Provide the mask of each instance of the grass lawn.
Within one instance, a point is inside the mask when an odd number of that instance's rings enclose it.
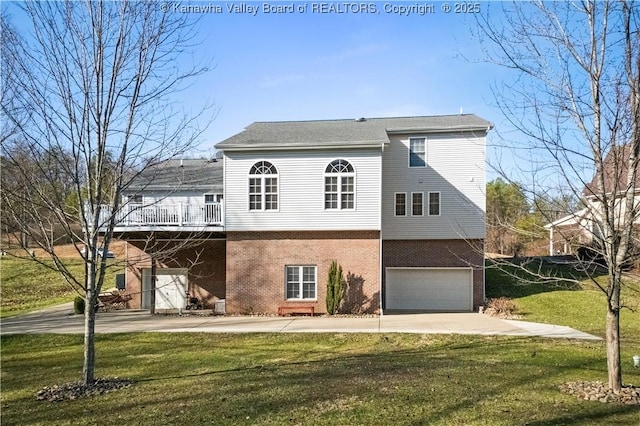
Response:
[[[61,276],[58,272],[31,260],[2,257],[0,261],[0,273],[2,284],[0,290],[0,317],[8,317],[58,304],[72,301],[78,294]],[[77,259],[68,259],[68,266],[75,276],[82,277],[84,273],[83,261]],[[104,288],[112,288],[115,284],[115,274],[121,271],[122,267],[114,267],[107,270]]]
[[[606,381],[605,344],[597,341],[511,337],[399,334],[192,334],[137,333],[97,335],[97,377],[122,377],[136,380],[132,387],[97,396],[55,403],[36,400],[35,394],[44,387],[79,380],[82,367],[82,336],[34,335],[4,336],[1,343],[1,421],[3,425],[131,424],[152,425],[212,424],[221,425],[577,425],[640,425],[640,407],[583,401],[559,391],[559,385],[568,381]],[[544,285],[522,286],[506,277],[487,270],[488,297],[508,296],[514,298],[525,320],[567,325],[602,336],[605,325],[601,296],[586,283],[567,289]],[[622,316],[622,363],[624,384],[640,385],[640,369],[633,369],[631,356],[640,352],[640,313],[624,310]],[[633,299],[636,283],[629,283],[627,294]]]
[[[486,272],[486,297],[491,298],[503,296],[512,298],[518,307],[521,320],[569,326],[585,332],[604,337],[606,312],[606,301],[604,293],[598,289],[593,282],[586,278],[578,284],[554,283],[525,284],[495,269],[488,268]],[[627,349],[635,353],[640,353],[640,282],[627,278],[623,283],[622,297],[623,303],[627,308],[622,310],[620,316],[622,350]],[[561,266],[557,266],[555,272],[560,275],[570,273]],[[598,277],[599,282],[604,283],[604,277]]]
[[[137,381],[130,388],[92,397],[54,403],[35,400],[35,393],[43,387],[78,379],[82,363],[82,336],[11,336],[2,338],[2,425],[96,424],[105,425],[142,424],[293,425],[504,425],[585,424],[636,425],[640,420],[639,407],[586,402],[560,392],[557,385],[566,381],[605,379],[602,343],[530,338],[397,334],[240,334],[235,335],[142,333],[97,336],[97,376],[126,377]],[[638,383],[640,372],[629,371]],[[631,371],[630,361],[623,367]]]

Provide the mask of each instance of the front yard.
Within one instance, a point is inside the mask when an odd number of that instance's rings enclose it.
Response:
[[[257,425],[309,424],[320,425],[417,425],[612,424],[637,424],[640,414],[639,407],[586,402],[560,392],[559,385],[565,381],[605,379],[603,343],[524,338],[391,334],[265,334],[233,335],[144,333],[125,335],[100,335],[97,340],[97,376],[126,377],[136,381],[131,387],[102,395],[55,403],[36,400],[36,392],[46,386],[70,381],[79,377],[82,363],[82,338],[78,336],[17,336],[2,338],[2,425],[94,424],[109,425],[133,424],[152,425],[180,424]],[[640,371],[632,369],[630,360],[625,360],[626,381],[640,382]]]
[[[604,342],[536,338],[399,334],[186,334],[138,333],[97,336],[97,376],[133,379],[132,386],[109,393],[55,403],[36,400],[36,393],[45,387],[80,379],[82,364],[82,336],[28,335],[2,337],[1,405],[2,425],[132,424],[149,425],[183,424],[250,425],[546,425],[566,424],[577,425],[637,425],[640,421],[640,406],[587,402],[559,391],[564,382],[607,380]],[[544,285],[525,287],[487,271],[487,290],[490,297],[509,296],[516,301],[524,320],[556,323],[603,336],[604,314],[601,296],[586,284],[563,289]],[[631,356],[640,352],[640,312],[627,310],[622,313],[622,363],[624,384],[640,385],[640,369],[633,368]],[[638,283],[630,282],[626,292],[631,303],[638,302]]]

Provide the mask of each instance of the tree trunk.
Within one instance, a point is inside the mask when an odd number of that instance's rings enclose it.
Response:
[[[86,385],[94,383],[95,358],[95,318],[96,314],[95,309],[96,296],[94,295],[94,291],[87,291],[86,304],[85,302],[84,344],[83,382]]]
[[[620,282],[614,278],[612,284],[612,296],[608,304],[606,320],[606,343],[608,375],[608,384],[610,389],[615,390],[620,390],[622,386],[622,377],[620,351],[620,309],[619,305],[620,291]]]

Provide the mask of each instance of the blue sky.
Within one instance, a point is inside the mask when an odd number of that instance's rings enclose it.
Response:
[[[223,6],[223,13],[192,14],[201,18],[201,35],[205,41],[200,47],[203,57],[210,58],[215,68],[185,95],[186,99],[201,99],[204,92],[217,106],[217,116],[204,136],[205,141],[202,147],[205,151],[218,142],[238,132],[253,121],[298,120],[417,115],[458,114],[462,108],[465,113],[474,113],[498,125],[502,119],[492,106],[491,85],[504,71],[492,65],[480,62],[481,54],[472,34],[475,19],[470,15],[441,12],[442,3],[393,2],[407,6],[433,4],[434,13],[406,16],[385,12],[383,3],[375,2],[376,13],[313,13],[308,9],[306,13],[247,14],[227,12],[226,6],[232,2],[204,2],[195,4]],[[263,2],[243,2],[259,8]],[[280,5],[288,5],[292,2],[271,2]],[[296,8],[306,2],[294,2]],[[174,8],[167,13],[181,13]]]
[[[506,76],[506,72],[497,66],[481,62],[482,55],[473,34],[475,23],[474,14],[443,12],[443,5],[454,7],[455,2],[343,2],[269,1],[271,5],[286,7],[293,4],[294,12],[264,13],[263,1],[192,1],[168,0],[164,5],[169,13],[187,13],[189,19],[199,20],[197,39],[201,41],[185,59],[185,64],[202,61],[210,63],[213,69],[199,78],[175,100],[180,107],[197,111],[206,100],[216,104],[215,118],[203,135],[200,150],[188,154],[194,156],[213,155],[215,144],[241,131],[252,122],[422,115],[475,113],[500,127],[503,120],[492,104],[491,84]],[[396,13],[398,7],[425,6],[429,7],[428,13]],[[340,13],[312,10],[321,6],[344,12],[348,7],[365,8],[369,11]],[[229,6],[258,8],[257,14],[228,11]],[[18,27],[22,23],[18,9],[12,9]],[[482,1],[479,13],[486,13],[490,4]],[[494,159],[493,149],[488,147],[488,157]],[[183,6],[200,6],[201,14],[196,9]],[[221,13],[212,13],[218,7]]]

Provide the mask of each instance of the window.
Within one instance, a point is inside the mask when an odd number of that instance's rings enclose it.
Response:
[[[423,216],[423,193],[421,192],[416,192],[412,193],[412,216]]]
[[[331,162],[325,170],[325,209],[355,209],[355,175],[353,166],[345,160],[339,159]]]
[[[440,214],[440,192],[429,192],[428,196],[429,198],[429,216],[439,216]]]
[[[406,193],[395,193],[395,215],[398,216],[406,216]]]
[[[205,204],[209,204],[220,203],[222,202],[222,194],[204,194],[204,200]]]
[[[286,298],[289,300],[293,299],[298,300],[316,300],[316,266],[286,266]]]
[[[143,202],[143,196],[140,194],[134,194],[136,195],[131,195],[127,196],[127,200],[129,203],[142,204]]]
[[[278,181],[277,170],[274,165],[266,161],[262,161],[253,165],[249,174],[249,210],[278,210]]]
[[[425,138],[409,138],[409,149],[410,147],[409,156],[409,167],[426,167],[426,145]]]

